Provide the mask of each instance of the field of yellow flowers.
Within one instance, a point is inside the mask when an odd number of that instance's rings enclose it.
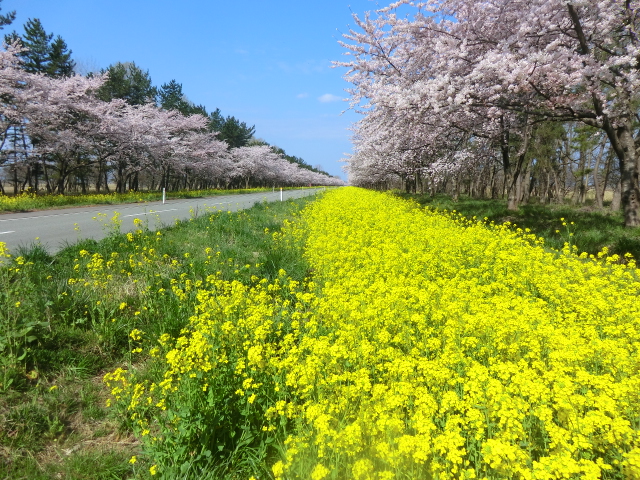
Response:
[[[274,239],[291,249],[301,249],[311,271],[306,281],[292,280],[284,270],[271,280],[252,276],[249,281],[225,280],[214,274],[196,286],[198,306],[187,327],[176,336],[164,335],[143,344],[143,332],[131,331],[130,340],[146,346],[155,361],[153,374],[122,368],[105,375],[115,403],[131,420],[149,458],[148,474],[158,478],[222,476],[227,470],[220,460],[267,465],[254,468],[256,478],[297,479],[482,479],[640,478],[640,283],[633,259],[622,265],[616,256],[577,254],[568,244],[562,252],[545,249],[543,240],[525,231],[419,207],[393,196],[344,187],[307,206],[299,220],[290,224]]]

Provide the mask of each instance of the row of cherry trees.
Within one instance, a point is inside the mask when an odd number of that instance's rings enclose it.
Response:
[[[355,17],[358,28],[350,31],[344,44],[352,60],[338,63],[349,68],[347,78],[352,84],[352,106],[363,109],[364,117],[354,126],[355,153],[346,161],[351,183],[373,186],[401,181],[435,188],[443,184],[484,194],[504,191],[512,210],[532,192],[563,199],[567,188],[582,190],[586,182],[601,190],[609,184],[619,185],[626,226],[640,226],[638,105],[640,100],[640,38],[640,1],[551,0],[430,0],[418,3],[403,0],[361,18]],[[586,136],[585,147],[566,152],[566,145],[572,135]],[[560,178],[567,165],[575,165],[570,175]]]
[[[175,110],[164,110],[152,104],[131,105],[119,98],[104,102],[95,95],[107,76],[82,77],[78,75],[59,78],[26,72],[20,65],[19,47],[9,46],[0,53],[0,148],[3,153],[5,171],[9,170],[15,193],[29,187],[34,190],[46,189],[49,193],[64,193],[70,189],[109,191],[109,183],[114,182],[118,192],[146,188],[188,189],[288,185],[326,185],[343,183],[337,179],[308,170],[288,161],[269,146],[261,145],[232,148],[207,129],[207,117],[196,114],[186,116]]]

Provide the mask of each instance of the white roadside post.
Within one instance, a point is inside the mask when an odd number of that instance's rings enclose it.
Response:
[[[282,203],[283,199],[283,191],[281,187],[280,189],[280,200]]]
[[[165,189],[163,186],[162,195],[162,203],[165,204],[166,198],[166,194]]]

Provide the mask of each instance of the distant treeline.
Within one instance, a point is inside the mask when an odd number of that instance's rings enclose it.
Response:
[[[26,21],[21,34],[15,31],[4,36],[6,47],[2,54],[3,65],[0,71],[0,165],[4,174],[0,179],[0,191],[4,193],[3,180],[12,184],[14,194],[27,189],[61,193],[69,191],[108,190],[114,183],[117,191],[148,189],[221,188],[275,185],[329,184],[340,181],[320,169],[312,167],[301,158],[289,155],[282,149],[255,137],[256,128],[230,115],[224,116],[218,108],[209,113],[204,105],[196,105],[187,98],[180,83],[173,80],[158,87],[154,86],[149,73],[132,62],[117,62],[100,71],[79,75],[69,47],[61,36],[47,33],[38,18]],[[15,12],[0,16],[0,29],[15,20]]]

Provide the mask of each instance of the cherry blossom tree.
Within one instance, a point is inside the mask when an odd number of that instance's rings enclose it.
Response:
[[[16,174],[17,145],[8,145],[11,130],[18,128],[22,125],[24,115],[22,107],[26,102],[27,94],[23,86],[22,77],[23,73],[20,69],[18,54],[22,51],[15,45],[8,45],[5,50],[0,50],[0,150],[2,154],[0,158],[0,166],[5,166],[12,153],[15,161],[13,167]],[[17,188],[17,178],[14,174],[14,188]],[[4,189],[1,184],[3,194]]]
[[[638,185],[637,105],[639,100],[638,51],[639,2],[540,0],[434,0],[412,4],[408,0],[398,2],[356,21],[360,30],[348,33],[345,45],[354,60],[340,63],[350,68],[348,78],[354,85],[351,95],[354,105],[365,101],[365,109],[378,109],[408,118],[406,125],[418,128],[439,115],[442,119],[441,133],[451,128],[466,131],[473,137],[484,137],[499,148],[515,190],[533,125],[542,121],[578,121],[604,131],[618,160],[622,179],[622,202],[626,226],[640,226],[640,192]],[[412,16],[399,17],[398,9],[409,10]],[[512,136],[518,136],[517,147],[513,147]],[[469,123],[474,117],[485,121]]]
[[[306,184],[328,184],[336,181],[324,175],[305,175],[296,164],[295,168],[270,146],[231,148],[228,143],[219,139],[218,132],[210,131],[208,117],[198,114],[185,115],[176,110],[164,110],[152,104],[133,105],[125,100],[116,98],[104,102],[97,94],[106,81],[106,75],[88,77],[76,76],[55,78],[38,73],[29,73],[19,67],[20,48],[11,44],[0,51],[0,151],[3,162],[13,154],[14,192],[18,192],[18,168],[35,169],[36,189],[38,175],[43,172],[48,192],[65,193],[67,186],[79,179],[83,192],[88,188],[88,176],[94,175],[96,189],[107,188],[111,178],[115,180],[117,192],[138,189],[140,175],[156,179],[159,188],[201,188],[226,186],[235,180],[245,185]],[[22,144],[11,140],[11,129],[21,129]],[[23,178],[32,178],[28,172]]]
[[[104,78],[98,77],[89,78],[78,76],[57,79],[38,74],[26,74],[24,78],[24,87],[29,96],[22,108],[25,120],[24,126],[34,148],[34,156],[41,160],[47,184],[53,189],[49,182],[50,169],[55,171],[57,180],[55,190],[59,193],[64,193],[66,180],[71,175],[92,165],[95,159],[91,151],[91,137],[96,125],[101,119],[94,113],[100,101],[93,96],[93,92],[102,84]]]

